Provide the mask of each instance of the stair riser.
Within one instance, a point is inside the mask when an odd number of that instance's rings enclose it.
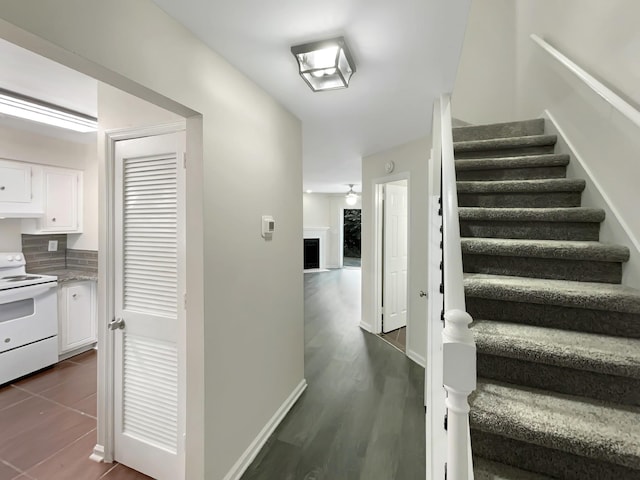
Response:
[[[589,261],[507,256],[464,254],[463,259],[464,271],[470,273],[478,273],[536,278],[620,284],[622,276],[622,266],[620,262]]]
[[[477,207],[500,208],[545,208],[568,207],[576,207],[580,206],[581,200],[581,192],[554,192],[532,193],[506,193],[458,193],[458,202],[460,207]]]
[[[476,319],[496,320],[552,328],[633,338],[640,338],[640,314],[635,314],[549,305],[487,299],[466,295],[466,310]]]
[[[461,237],[494,238],[532,239],[545,240],[569,240],[598,241],[599,237],[600,223],[594,222],[536,222],[498,221],[483,221],[471,220],[467,221],[461,220],[460,225]]]
[[[485,169],[479,170],[459,170],[456,174],[457,180],[462,181],[517,180],[550,179],[549,178],[566,178],[566,167],[561,167],[546,167],[524,168]]]
[[[544,120],[540,119],[530,121],[526,121],[491,125],[469,126],[465,128],[453,128],[453,138],[454,142],[473,140],[480,140],[523,136],[538,135],[544,134]]]
[[[483,149],[464,151],[455,151],[455,159],[484,158],[492,158],[518,156],[528,155],[549,154],[554,153],[554,145],[544,145],[546,146],[521,147],[498,149]]]
[[[607,462],[584,457],[554,449],[520,441],[474,429],[472,424],[471,439],[474,455],[498,462],[504,463],[525,470],[567,480],[637,480],[640,476],[640,471]]]
[[[483,346],[478,344],[477,367],[478,376],[534,388],[538,388],[565,394],[588,397],[599,400],[630,405],[640,405],[640,380],[636,379],[598,373],[578,369],[561,367],[536,362],[491,355],[482,352]]]

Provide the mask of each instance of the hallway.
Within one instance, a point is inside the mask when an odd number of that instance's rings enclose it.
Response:
[[[424,369],[410,360],[399,351],[379,338],[360,329],[360,269],[343,269],[304,275],[305,289],[305,376],[309,386],[243,476],[242,480],[346,480],[351,479],[374,480],[411,480],[424,477],[425,465]]]

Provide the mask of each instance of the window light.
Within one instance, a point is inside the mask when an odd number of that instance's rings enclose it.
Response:
[[[0,89],[0,113],[7,115],[84,133],[97,131],[97,119],[92,117],[19,94],[4,89]]]
[[[314,92],[343,88],[348,88],[351,76],[356,70],[352,57],[343,37],[309,43],[291,47],[291,51],[298,63],[300,75]]]

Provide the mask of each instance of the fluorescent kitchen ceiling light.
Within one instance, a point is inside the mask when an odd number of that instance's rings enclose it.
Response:
[[[54,105],[29,97],[6,90],[0,88],[0,113],[6,115],[59,127],[83,133],[94,132],[97,130],[97,119],[90,116]]]
[[[305,81],[314,92],[348,87],[351,76],[356,70],[352,57],[343,37],[309,43],[291,47],[291,51],[298,63],[299,73]]]

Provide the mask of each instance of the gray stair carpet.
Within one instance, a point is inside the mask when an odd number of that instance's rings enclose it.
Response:
[[[544,120],[527,121],[453,128],[467,309],[474,319],[472,326],[477,346],[478,388],[470,399],[471,409],[470,420],[475,478],[482,480],[521,480],[566,479],[577,480],[640,479],[640,291],[622,284],[622,266],[629,258],[628,247],[599,242],[600,225],[605,219],[604,210],[580,206],[585,183],[582,179],[565,179],[569,156],[553,152],[557,137],[544,134]]]

